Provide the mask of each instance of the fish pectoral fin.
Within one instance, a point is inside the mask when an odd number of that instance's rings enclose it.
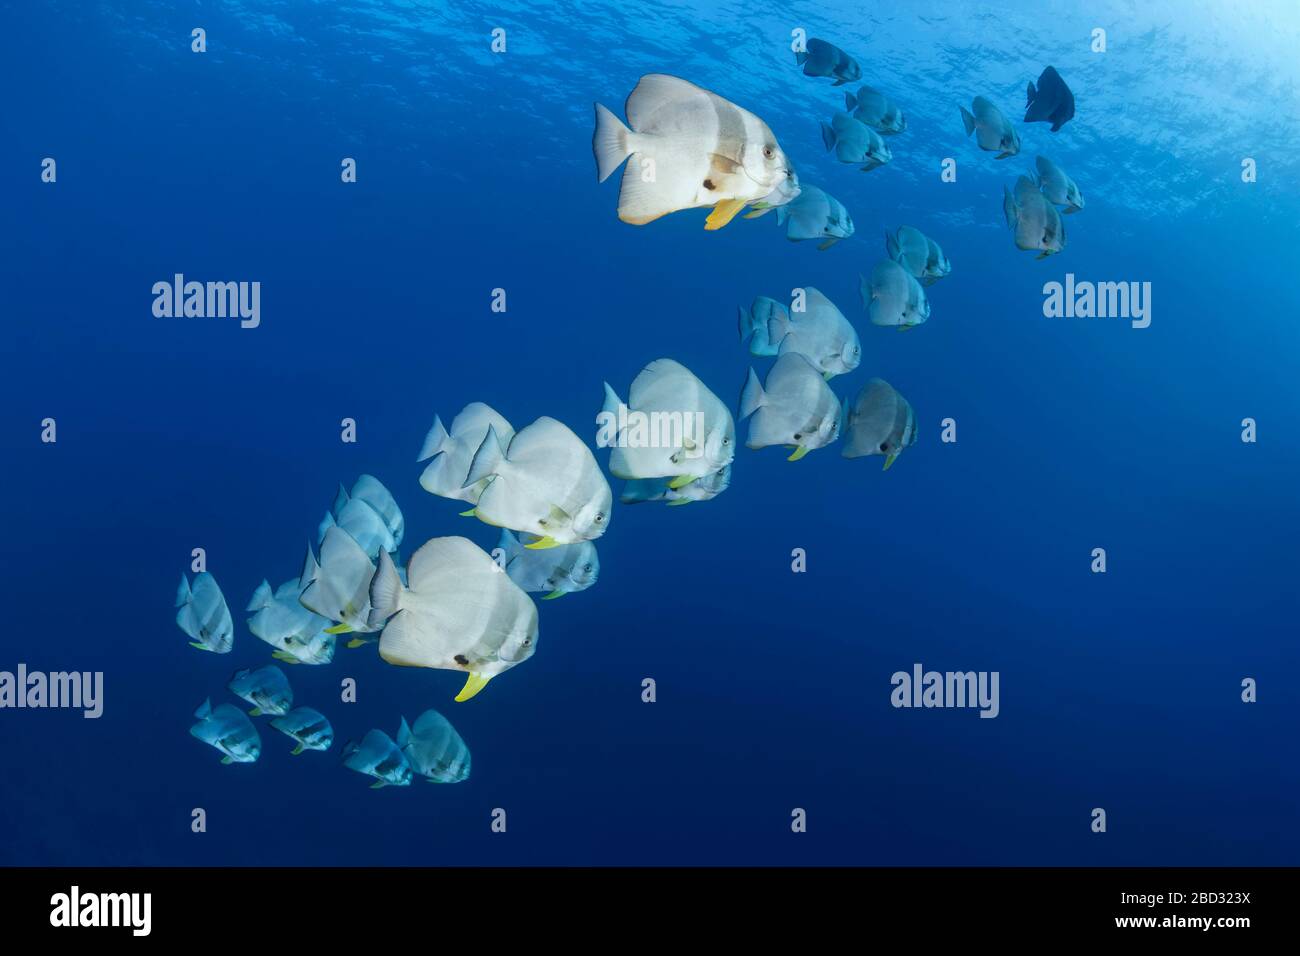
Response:
[[[888,455],[881,471],[887,471],[893,464],[898,456],[894,453]]]
[[[353,638],[346,643],[346,647],[350,649],[354,649],[364,645],[369,642],[361,638]]]
[[[371,784],[370,789],[378,789],[386,786],[387,785],[386,781],[382,780],[377,780]]]
[[[303,744],[299,743],[291,752],[291,755],[299,755],[304,752],[305,748]]]
[[[263,712],[260,707],[255,707],[249,712],[251,716],[262,716]]]
[[[552,600],[564,596],[565,592],[561,590],[554,590],[542,597],[541,600]]]
[[[731,199],[718,202],[713,208],[706,220],[705,229],[709,231],[715,231],[727,225],[746,204],[746,200],[738,199]]]
[[[229,765],[234,762],[232,758],[228,755],[223,757],[221,763],[224,765]]]
[[[711,171],[725,175],[731,175],[743,169],[742,165],[736,160],[728,156],[715,153],[710,154],[710,165]]]
[[[679,498],[668,501],[667,504],[670,507],[689,504],[695,499],[683,497],[684,498]]]
[[[669,481],[668,485],[669,489],[678,490],[688,485],[697,480],[697,476],[689,475],[679,475],[674,477]]]
[[[476,696],[487,684],[491,679],[491,675],[484,675],[475,672],[471,672],[468,677],[464,686],[454,699],[457,702],[464,702]]]
[[[525,549],[536,550],[547,549],[559,546],[560,542],[557,541],[550,535],[541,537],[537,540],[525,545]]]
[[[352,632],[353,629],[351,625],[344,623],[340,623],[325,629],[324,628],[324,633],[335,635],[343,634]]]
[[[817,247],[818,251],[825,251],[834,245],[838,240],[835,238],[830,238],[821,243]]]
[[[459,516],[468,517],[475,517],[477,513],[476,507],[468,510],[458,513]]]
[[[825,381],[830,381],[833,377],[833,373],[829,371],[823,372],[823,377]]]
[[[810,448],[807,446],[800,445],[795,447],[795,451],[787,458],[787,461],[797,461],[801,459],[809,452]]]

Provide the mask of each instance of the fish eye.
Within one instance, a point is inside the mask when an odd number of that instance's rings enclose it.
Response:
[[[725,437],[721,440],[723,445],[727,445],[729,444],[731,439],[729,437]]]
[[[770,160],[774,158],[775,154],[775,151],[772,146],[766,144],[763,148],[763,154],[765,158]]]
[[[594,519],[596,523],[602,523],[605,517],[603,513],[597,513]]]
[[[585,573],[590,573],[593,569],[591,564],[586,564],[583,569]]]

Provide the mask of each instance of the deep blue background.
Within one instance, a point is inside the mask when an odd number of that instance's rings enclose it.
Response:
[[[1297,324],[1295,70],[1270,59],[1296,28],[1294,8],[1273,4],[1229,37],[1171,5],[1043,17],[1027,2],[972,19],[950,4],[921,19],[909,3],[871,21],[858,4],[672,6],[639,24],[625,5],[291,4],[42,4],[40,13],[4,6],[2,421],[4,601],[0,668],[104,670],[106,715],[0,710],[0,864],[325,864],[688,863],[1297,864],[1296,817]],[[331,753],[289,757],[290,742],[264,724],[261,762],[228,768],[186,731],[203,697],[223,700],[229,672],[269,658],[240,613],[257,582],[292,577],[338,482],[369,471],[391,488],[407,515],[406,554],[432,535],[462,533],[491,548],[497,533],[420,490],[415,454],[434,415],[486,400],[519,426],[547,413],[589,436],[606,378],[621,392],[649,359],[674,356],[732,402],[751,359],[735,342],[735,306],[817,285],[860,326],[865,361],[832,387],[849,395],[879,374],[912,400],[921,436],[891,470],[826,449],[791,465],[776,451],[739,451],[731,490],[708,505],[616,507],[595,589],[542,605],[539,653],[464,705],[455,673],[390,668],[369,648],[339,651],[332,666],[286,668],[299,700],[329,714],[341,741],[437,706],[473,749],[474,776],[463,786],[370,790]],[[700,213],[681,213],[639,229],[616,221],[616,183],[594,184],[590,101],[620,107],[641,73],[679,73],[765,116],[803,175],[849,205],[859,233],[827,252],[785,242],[770,217],[705,234]],[[816,130],[843,92],[794,69],[788,30],[800,24],[849,48],[910,115],[891,166],[864,175],[823,155]],[[882,232],[906,221],[936,236],[955,271],[931,289],[932,321],[904,337],[866,323],[856,279],[883,255]],[[1015,249],[1001,222],[1001,190],[1046,150],[1079,181],[1089,208],[1069,219],[1065,253],[1041,263]],[[1000,164],[963,137],[956,105],[985,92],[1015,117],[1026,83],[1051,61],[1076,89],[1080,115],[1057,135],[1021,125],[1022,155]],[[920,661],[928,668],[1001,671],[1001,716],[891,709],[889,675]],[[171,595],[194,546],[202,546],[238,621],[233,654],[195,653],[172,621]],[[193,279],[262,281],[262,325],[152,317],[150,286],[178,271]],[[1153,323],[1043,319],[1041,285],[1070,271],[1082,279],[1153,282]],[[1088,51],[1093,25],[1110,26],[1110,52]],[[358,159],[359,183],[339,183],[341,157]],[[191,27],[208,29],[209,53],[189,52]],[[1261,182],[1239,182],[1245,155],[1259,159]],[[809,833],[790,833],[790,808],[808,809]],[[42,157],[58,159],[58,184],[38,181]],[[508,29],[508,53],[487,52],[494,26]],[[360,701],[339,703],[341,678],[357,678]],[[338,441],[343,416],[359,421],[358,444]],[[1108,574],[1088,572],[1093,547],[1108,549]],[[1240,703],[1244,676],[1259,680],[1260,703]],[[58,419],[58,444],[39,443],[43,417]],[[1244,416],[1259,419],[1259,443],[1239,441]],[[939,443],[939,421],[957,419],[959,442]],[[208,810],[209,833],[190,833],[190,810]],[[959,160],[957,184],[938,180],[944,156]],[[508,810],[508,834],[488,830],[493,807]],[[1095,806],[1109,811],[1109,833],[1089,832]],[[492,288],[508,290],[508,314],[489,311]],[[793,547],[807,549],[808,573],[790,573]],[[658,703],[640,702],[645,676],[658,681]]]

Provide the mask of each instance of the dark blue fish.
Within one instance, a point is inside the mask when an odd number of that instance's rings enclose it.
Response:
[[[842,50],[826,41],[814,38],[807,41],[806,51],[795,52],[796,62],[803,65],[803,73],[808,76],[823,77],[834,77],[836,86],[859,80],[861,76],[861,67],[854,59]]]
[[[1075,115],[1075,103],[1073,94],[1053,66],[1048,66],[1040,75],[1036,89],[1032,81],[1027,86],[1027,109],[1024,122],[1052,122],[1051,132],[1056,132]]]

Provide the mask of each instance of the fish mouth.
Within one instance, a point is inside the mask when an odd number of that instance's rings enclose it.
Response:
[[[770,183],[763,183],[756,179],[742,166],[744,173],[754,184],[767,189],[770,191],[779,188],[787,180],[793,180],[796,185],[798,184],[797,176],[791,168],[787,167],[783,167],[777,172],[785,174],[785,181],[779,175]]]

